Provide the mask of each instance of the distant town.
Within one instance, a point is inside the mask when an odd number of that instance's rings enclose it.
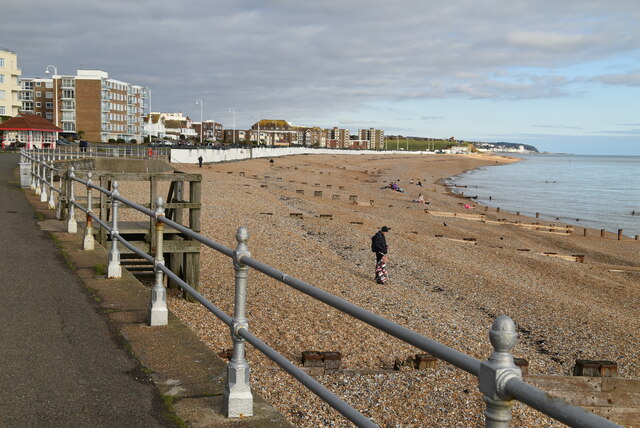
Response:
[[[313,125],[294,125],[283,118],[261,118],[248,129],[223,128],[223,124],[212,120],[195,121],[181,112],[161,112],[152,110],[152,92],[150,88],[110,78],[108,72],[100,70],[79,70],[73,75],[61,75],[55,66],[49,65],[43,68],[46,78],[22,77],[18,64],[18,55],[10,50],[0,49],[0,124],[4,125],[10,119],[32,115],[50,122],[48,132],[37,134],[37,130],[14,129],[7,125],[2,131],[2,146],[25,144],[30,147],[49,147],[57,143],[81,140],[97,143],[114,143],[176,145],[194,144],[207,145],[242,145],[293,146],[369,150],[429,150],[451,153],[485,151],[518,152],[537,152],[535,147],[510,143],[477,143],[458,141],[453,138],[439,139],[417,137],[385,136],[384,130],[375,128],[359,129],[352,135],[351,130],[337,127],[325,128]]]

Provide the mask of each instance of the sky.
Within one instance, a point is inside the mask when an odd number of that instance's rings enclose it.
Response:
[[[235,127],[244,130],[260,119],[284,119],[296,125],[349,128],[354,135],[361,128],[380,128],[390,135],[461,139],[471,141],[505,141],[533,145],[542,151],[587,154],[640,155],[640,0],[441,0],[231,0],[135,0],[3,0],[1,8],[4,21],[0,29],[0,47],[16,51],[23,77],[45,77],[46,65],[56,65],[59,74],[75,74],[77,69],[100,69],[108,72],[111,78],[151,88],[153,111],[182,112],[198,122],[201,118],[200,98],[204,120],[214,120],[229,128]]]

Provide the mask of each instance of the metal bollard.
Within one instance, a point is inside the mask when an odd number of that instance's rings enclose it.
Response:
[[[51,161],[50,165],[50,169],[49,194],[49,198],[48,207],[51,211],[55,209],[55,197],[54,195],[55,191],[53,190],[54,176],[54,171],[53,162]]]
[[[41,184],[40,198],[40,202],[48,202],[48,198],[46,184],[46,159],[43,159],[42,162]]]
[[[119,203],[115,197],[119,195],[118,190],[118,181],[113,181],[113,189],[111,198],[112,202],[112,217],[111,240],[111,249],[109,253],[107,274],[108,278],[122,278],[122,269],[120,263],[120,253],[118,247],[118,207]]]
[[[237,229],[236,238],[238,244],[234,253],[233,260],[235,272],[235,299],[233,325],[231,329],[231,335],[234,344],[232,358],[227,367],[228,377],[223,396],[224,396],[225,410],[228,417],[244,417],[253,415],[253,398],[250,386],[250,369],[245,357],[245,341],[236,334],[241,328],[248,329],[248,323],[246,317],[246,292],[249,267],[240,263],[240,259],[244,256],[250,257],[247,244],[249,234],[245,226]]]
[[[164,265],[163,250],[163,235],[164,223],[159,221],[159,217],[164,217],[164,201],[162,197],[156,198],[155,225],[155,235],[156,239],[155,246],[155,255],[154,266],[155,282],[151,292],[151,297],[149,307],[149,319],[148,321],[150,326],[159,326],[168,324],[168,311],[166,303],[166,290],[163,281],[163,271],[158,268],[159,265]]]
[[[87,176],[87,205],[86,224],[83,242],[82,249],[85,250],[95,250],[95,243],[93,235],[92,220],[91,214],[92,212],[92,193],[90,185],[92,184],[92,173],[88,171]]]
[[[77,233],[77,223],[75,219],[75,208],[74,204],[75,200],[74,193],[74,182],[73,178],[75,177],[74,171],[74,167],[71,165],[69,175],[69,193],[68,210],[67,233]]]
[[[483,394],[483,398],[486,404],[485,417],[485,428],[507,428],[511,419],[511,407],[513,403],[513,398],[504,394],[504,387],[508,380],[514,377],[522,377],[520,369],[515,365],[510,351],[516,345],[517,335],[514,322],[508,316],[502,315],[495,319],[490,331],[489,336],[494,349],[487,362],[482,362],[478,376],[480,390]]]

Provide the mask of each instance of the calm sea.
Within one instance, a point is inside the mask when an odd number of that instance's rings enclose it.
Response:
[[[507,165],[483,167],[451,178],[449,182],[453,184],[468,185],[468,189],[458,189],[468,195],[478,195],[477,201],[481,204],[531,216],[539,211],[541,218],[597,229],[604,229],[613,232],[623,228],[625,235],[634,236],[640,233],[640,156],[601,156],[550,154],[531,154],[527,155],[517,155],[522,161]]]

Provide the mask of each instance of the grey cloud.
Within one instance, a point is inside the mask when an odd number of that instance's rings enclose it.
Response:
[[[489,4],[468,0],[442,6],[419,0],[404,0],[397,2],[355,0],[345,1],[302,2],[291,0],[226,2],[220,1],[190,0],[181,2],[157,1],[56,1],[32,0],[28,9],[14,1],[3,7],[3,14],[16,17],[3,25],[3,43],[18,52],[24,76],[42,75],[45,65],[54,64],[63,72],[72,73],[80,67],[106,69],[113,78],[152,87],[154,109],[196,112],[195,99],[204,99],[206,115],[229,120],[228,108],[234,107],[238,113],[238,123],[251,123],[256,113],[298,121],[325,117],[340,111],[358,111],[377,101],[441,98],[526,99],[573,95],[570,78],[546,75],[536,70],[596,60],[640,48],[640,30],[636,24],[639,12],[635,2],[558,1],[493,0]],[[600,81],[616,81],[615,75],[601,76]]]
[[[635,70],[630,72],[625,73],[611,74],[607,74],[596,76],[590,80],[611,85],[634,86],[640,86],[640,70]]]

